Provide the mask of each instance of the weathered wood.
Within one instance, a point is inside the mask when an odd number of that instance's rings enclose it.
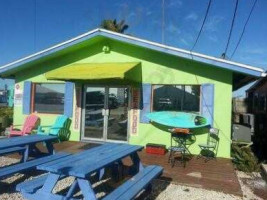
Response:
[[[11,137],[12,138],[1,139],[0,142],[0,149],[10,148],[13,147],[18,146],[22,146],[26,145],[35,144],[39,142],[52,141],[56,140],[57,138],[57,136],[52,136],[34,135],[29,135],[29,136]]]
[[[35,192],[42,187],[44,183],[48,176],[49,175],[44,175],[42,176],[37,178],[31,179],[33,180],[26,181],[17,185],[16,188],[17,191],[22,192],[33,193]]]
[[[164,171],[161,179],[171,182],[175,184],[204,188],[205,189],[219,191],[235,195],[242,196],[242,193],[240,185],[236,175],[234,167],[230,159],[220,158],[206,163],[201,159],[197,159],[194,157],[188,162],[185,168],[178,166],[178,165],[172,168],[168,161],[168,154],[163,156],[147,154],[144,150],[138,153],[141,160],[144,165],[159,165],[163,167]],[[71,141],[54,144],[56,151],[65,151],[71,153],[76,153],[97,146],[96,144],[79,142],[72,142]],[[123,160],[124,165],[131,166],[132,162],[130,158],[127,158]],[[8,157],[18,158],[17,154],[13,154]],[[45,148],[40,144],[38,148],[42,150]]]
[[[126,157],[137,151],[141,150],[143,147],[139,146],[123,144],[107,144],[100,147],[98,147],[96,151],[95,148],[88,150],[76,155],[72,155],[72,156],[66,159],[57,161],[58,162],[49,163],[39,166],[38,165],[38,169],[49,171],[55,173],[59,173],[77,177],[81,178],[85,178],[94,172],[98,171],[100,169],[104,168],[109,165]]]
[[[49,174],[45,180],[39,179],[41,181],[36,181],[33,183],[37,186],[29,186],[32,188],[27,190],[31,192],[26,192],[27,188],[30,184],[28,183],[19,187],[19,188],[23,193],[24,197],[32,199],[36,199],[41,198],[45,199],[54,198],[56,199],[61,197],[63,199],[68,198],[66,199],[72,198],[75,191],[79,188],[85,200],[91,200],[96,199],[96,195],[94,191],[90,182],[86,178],[94,172],[98,172],[99,178],[103,177],[105,167],[111,166],[115,163],[121,163],[121,159],[131,155],[136,169],[140,170],[144,168],[143,167],[138,156],[136,152],[141,150],[143,147],[135,145],[121,144],[106,144],[99,147],[93,148],[77,154],[71,155],[69,157],[60,159],[60,158],[53,162],[47,163],[38,167],[38,169],[49,169]],[[61,176],[75,176],[76,180],[74,182],[71,186],[66,196],[56,195],[58,194],[52,194],[53,189],[59,180]],[[153,178],[146,178],[145,185],[139,185],[143,187],[143,188],[138,188],[138,190],[142,190]],[[146,174],[147,169],[142,176],[142,181]],[[43,185],[40,189],[40,187],[43,183]],[[136,191],[134,193],[131,189],[134,195]]]
[[[16,186],[16,190],[20,192],[33,193],[34,193],[38,190],[43,186],[45,182],[48,177],[48,174],[46,174],[39,177],[35,178],[34,178],[31,180],[30,180],[20,183]],[[66,177],[67,176],[60,176],[60,179],[62,179]]]
[[[156,178],[162,173],[163,169],[162,167],[153,165],[145,168],[126,182],[124,183],[116,189],[110,194],[106,196],[103,200],[115,200],[113,199],[120,200],[129,200],[133,199],[144,189],[146,189],[153,179]]]
[[[0,178],[1,178],[17,173],[33,169],[34,167],[35,169],[37,165],[43,164],[48,162],[51,161],[64,157],[69,156],[69,154],[67,153],[59,153],[57,154],[40,158],[32,160],[26,162],[13,165],[6,167],[0,169]]]
[[[75,156],[63,158],[62,157],[61,162],[55,161],[48,164],[46,164],[38,166],[38,169],[43,170],[45,170],[53,172],[58,172],[58,170],[66,166],[67,165],[72,165],[75,163],[77,164],[78,161],[84,161],[84,159],[89,159],[87,160],[88,162],[91,158],[92,160],[92,155],[94,155],[96,153],[100,154],[111,148],[115,144],[105,144],[105,145],[97,147],[94,148],[89,151],[83,151],[76,154],[75,155]]]
[[[12,147],[10,148],[2,149],[1,148],[0,153],[1,157],[3,155],[11,154],[12,153],[23,152],[27,149],[24,147]]]

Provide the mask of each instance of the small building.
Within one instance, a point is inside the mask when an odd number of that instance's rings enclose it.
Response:
[[[251,87],[246,90],[246,95],[248,107],[248,111],[249,113],[258,114],[266,114],[267,108],[267,78],[265,77],[256,81]]]
[[[264,77],[255,82],[246,92],[246,98],[248,109],[248,113],[254,115],[254,130],[254,136],[253,140],[256,151],[258,151],[259,157],[263,157],[266,159],[267,155],[266,151],[267,139],[267,78],[265,77]]]
[[[232,99],[232,91],[266,74],[261,69],[172,47],[126,35],[100,29],[96,29],[82,35],[4,66],[0,67],[0,73],[1,77],[15,78],[14,111],[14,124],[22,124],[25,116],[34,113],[40,117],[42,125],[52,125],[57,115],[64,114],[72,119],[70,140],[76,141],[111,142],[126,142],[132,144],[144,145],[151,143],[170,145],[170,135],[165,129],[152,125],[145,114],[153,111],[170,110],[199,113],[208,119],[211,125],[220,129],[220,139],[217,156],[230,158]],[[197,144],[205,142],[207,138],[207,129],[202,129],[193,130],[196,137],[196,142],[190,146],[191,152],[196,154],[200,151]]]

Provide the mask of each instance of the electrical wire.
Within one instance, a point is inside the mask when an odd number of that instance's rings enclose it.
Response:
[[[165,0],[162,0],[162,44],[165,44],[165,34],[164,29],[165,31]]]
[[[36,46],[36,36],[37,38],[36,33],[36,23],[37,25],[36,19],[37,21],[36,17],[37,13],[36,8],[37,10],[37,4],[36,0],[34,0],[34,50],[35,52],[37,47]]]
[[[204,104],[208,109],[207,109],[209,114],[213,121],[215,125],[220,131],[223,136],[227,141],[231,143],[232,141],[224,132],[221,128],[220,130],[220,125],[218,124],[210,110],[207,105],[207,103],[202,91],[200,89],[201,97],[202,95],[202,100]],[[199,32],[196,40],[193,46],[190,51],[191,59],[194,60],[192,52],[194,48],[198,41],[202,31],[207,17],[210,9],[211,3],[212,0],[210,0],[206,11],[204,19],[202,23],[201,28]],[[230,34],[228,39],[228,43],[231,36],[231,34],[233,27],[235,17],[238,3],[238,0],[237,1],[235,9],[234,17],[232,22]],[[197,75],[195,75],[195,78],[198,85],[201,83],[199,81]],[[227,44],[227,49],[229,44]]]
[[[200,30],[198,33],[197,37],[194,44],[191,49],[190,52],[192,52],[196,45],[199,39],[203,29],[205,23],[209,12],[212,0],[209,0],[208,6],[206,10],[205,16],[202,23]]]
[[[225,59],[226,57],[227,52],[231,38],[234,25],[236,17],[236,14],[238,6],[239,0],[236,0],[235,8],[234,10],[234,14],[232,19],[231,26],[227,42],[225,50],[223,54],[222,53],[222,58]]]
[[[239,46],[243,37],[244,33],[246,29],[246,27],[250,19],[254,9],[257,2],[257,0],[255,0],[253,5],[252,6],[249,14],[245,23],[241,34],[238,41],[236,46],[231,56],[230,55],[230,60],[231,60]]]

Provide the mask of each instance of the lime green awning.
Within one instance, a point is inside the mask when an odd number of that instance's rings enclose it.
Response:
[[[141,78],[141,67],[139,62],[125,62],[121,63],[79,63],[70,65],[53,70],[45,73],[45,77],[49,80],[101,80],[105,79],[110,80],[114,79],[121,80],[126,80],[130,81],[139,82]]]

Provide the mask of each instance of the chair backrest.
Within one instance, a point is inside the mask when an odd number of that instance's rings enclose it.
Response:
[[[67,123],[68,117],[64,115],[61,115],[57,117],[54,124],[53,125],[49,133],[49,134],[54,135],[58,135],[60,131],[60,129],[67,128],[68,128],[67,125]]]
[[[215,128],[210,128],[209,130],[208,139],[207,143],[211,145],[214,145],[215,149],[219,141],[219,129]]]
[[[31,131],[35,128],[36,128],[37,125],[39,121],[39,117],[35,115],[31,114],[32,115],[27,116],[24,122],[23,129],[22,127],[22,132],[23,134],[27,134],[31,133]]]

